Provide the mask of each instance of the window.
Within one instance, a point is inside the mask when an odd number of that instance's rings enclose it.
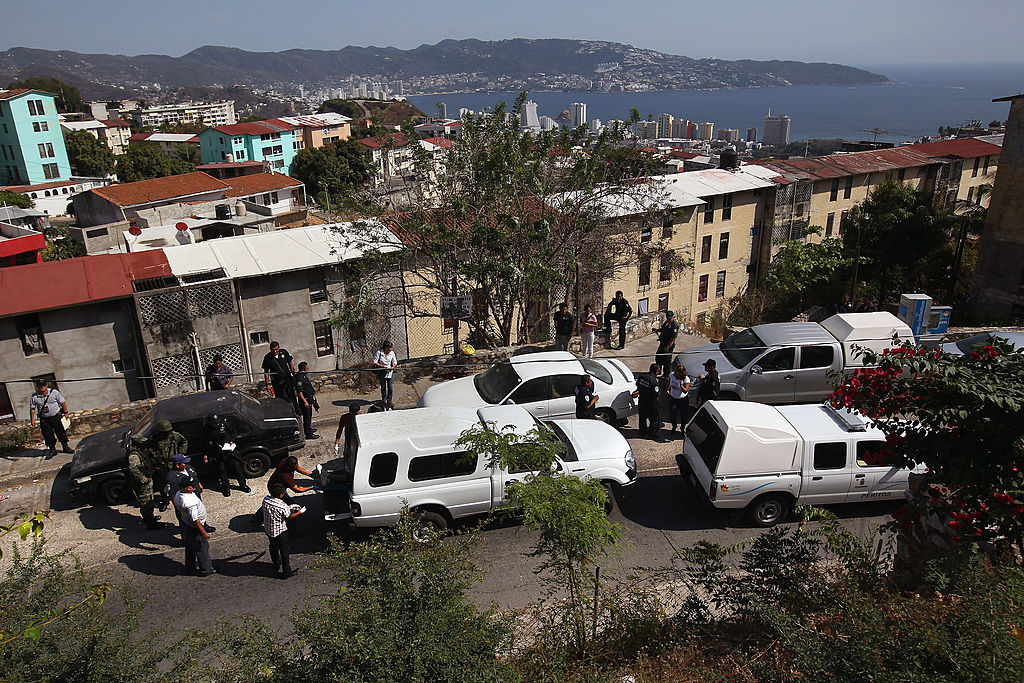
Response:
[[[764,372],[788,371],[794,369],[795,357],[795,347],[773,350],[765,355],[755,363],[760,366]]]
[[[814,461],[813,465],[815,470],[831,470],[842,469],[846,466],[847,446],[845,443],[817,443],[814,448]]]
[[[725,292],[726,276],[726,271],[722,270],[717,273],[716,280],[716,286],[715,297],[719,298],[723,297]]]
[[[236,160],[241,161],[245,160],[246,156],[245,157],[246,154],[244,149],[240,150],[238,150],[235,156],[236,156]]]
[[[833,363],[835,350],[832,346],[801,346],[800,365],[801,369],[830,367]]]
[[[565,374],[552,377],[552,398],[558,398],[575,397],[575,388],[579,381],[580,376],[573,374]]]
[[[708,293],[709,275],[703,275],[699,277],[698,298],[698,302],[705,302],[707,299]]]
[[[897,175],[897,180],[902,183],[905,179],[906,173],[905,169],[899,169]]]
[[[651,256],[648,255],[641,257],[638,266],[638,287],[645,287],[650,286],[651,278]]]
[[[985,158],[984,156],[983,169],[983,174],[987,176],[988,172],[990,161],[990,156],[986,156]]]
[[[8,159],[6,147],[0,145],[0,151],[2,151],[2,153],[4,160]]]
[[[323,302],[328,300],[328,295],[325,276],[322,269],[310,270],[308,276],[308,284],[310,303],[314,303]]]
[[[33,122],[32,127],[33,125],[33,131],[39,133],[37,132],[41,132],[41,127],[40,122]]]
[[[28,100],[27,102],[30,115],[37,115],[38,113],[36,107],[36,100]]]
[[[285,164],[283,160],[275,160],[272,164],[273,168],[278,169],[283,168]]]
[[[857,441],[856,448],[856,461],[858,466],[862,467],[883,466],[887,466],[882,463],[882,453],[888,449],[886,442],[878,440],[870,441]]]
[[[24,355],[29,356],[39,354],[44,354],[48,352],[38,316],[34,314],[19,316],[16,321],[20,339],[22,343]]]
[[[318,358],[319,357],[327,356],[332,354],[334,349],[332,329],[328,319],[314,321],[314,333]]]
[[[671,213],[666,213],[663,219],[662,229],[662,233],[661,235],[662,239],[670,239],[673,234],[673,226],[672,217]]]
[[[123,374],[127,372],[135,372],[136,367],[134,358],[125,358],[121,359],[115,360],[111,363],[114,373]]]
[[[722,199],[722,219],[723,221],[731,219],[731,211],[733,204],[733,195],[724,195]]]
[[[53,156],[52,144],[50,144],[48,150],[47,143],[38,143],[38,151],[40,158],[48,158]]]
[[[669,293],[663,293],[658,295],[658,311],[669,311]]]
[[[239,145],[243,144],[243,137],[239,136],[233,138],[233,144]]]
[[[649,298],[643,298],[638,300],[637,310],[637,314],[640,315],[645,314],[649,312]]]
[[[971,177],[977,177],[979,170],[981,161],[981,157],[977,157],[974,161]]]
[[[97,229],[86,230],[86,237],[91,239],[92,238],[106,237],[109,233],[107,228],[97,228]]]
[[[528,380],[515,389],[511,396],[512,401],[516,404],[521,405],[541,401],[547,401],[549,397],[549,378],[545,377],[540,377]]]
[[[706,201],[704,213],[704,223],[707,224],[713,223],[714,219],[714,211],[715,197],[708,197]]]
[[[846,219],[848,211],[847,210],[843,210],[840,215],[840,219],[838,235],[842,236],[846,228]]]
[[[966,200],[968,203],[972,203],[973,199],[974,186],[973,188],[973,186],[968,189],[968,194]]]
[[[670,282],[672,278],[672,251],[661,254],[659,268],[659,282],[662,283]]]
[[[397,475],[398,457],[397,453],[392,452],[375,454],[372,458],[368,477],[368,482],[371,487],[380,487],[390,485],[394,483]]]
[[[51,163],[49,164],[43,164],[43,169],[45,179],[55,179],[60,177],[58,167],[56,163]]]
[[[827,215],[825,230],[825,237],[830,237],[833,235],[835,218],[835,214],[836,213],[832,212]]]
[[[409,480],[415,482],[470,475],[476,472],[478,456],[463,452],[456,452],[418,457],[410,459],[408,475]]]
[[[710,261],[711,256],[712,236],[708,235],[702,238],[701,251],[701,255],[700,259],[701,263],[706,263]]]
[[[832,202],[836,201],[838,199],[839,183],[839,179],[837,178],[832,181],[829,201]]]
[[[652,237],[652,229],[650,224],[647,219],[643,219],[641,224],[640,239],[641,243],[651,242]]]
[[[729,241],[729,233],[722,233],[720,236],[718,259],[725,259],[728,257]]]
[[[250,333],[250,343],[254,346],[266,344],[269,346],[270,340],[268,331],[259,331]]]
[[[853,176],[846,176],[845,181],[843,199],[850,199],[852,191],[853,183]]]

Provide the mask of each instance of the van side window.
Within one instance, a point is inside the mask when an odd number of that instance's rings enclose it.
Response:
[[[397,453],[392,452],[375,454],[371,461],[368,482],[371,487],[378,487],[391,485],[395,482],[397,473],[398,457]]]
[[[548,386],[549,388],[549,377],[541,377],[528,380],[522,384],[512,393],[511,398],[517,405],[521,405],[538,401],[546,401],[549,397]]]
[[[409,465],[408,480],[415,482],[470,475],[477,470],[477,455],[464,452],[453,452],[412,458]]]
[[[877,440],[873,441],[859,441],[856,445],[857,465],[860,467],[883,467],[887,466],[882,461],[882,452],[888,449],[885,441]]]
[[[795,347],[780,349],[768,353],[757,362],[765,372],[791,370],[794,368],[795,356]]]
[[[842,442],[837,443],[819,443],[814,446],[813,466],[815,470],[827,470],[842,469],[846,466],[847,450],[847,444]]]
[[[800,365],[801,369],[830,367],[833,363],[835,349],[831,346],[801,346]]]

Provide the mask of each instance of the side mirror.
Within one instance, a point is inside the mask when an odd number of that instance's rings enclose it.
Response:
[[[505,400],[503,404],[506,405],[515,405],[515,401],[513,399],[509,398]]]
[[[761,375],[763,371],[762,367],[758,365],[754,365],[750,368],[749,373],[757,375]]]

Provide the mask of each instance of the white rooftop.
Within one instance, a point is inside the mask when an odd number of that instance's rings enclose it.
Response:
[[[153,133],[146,137],[147,141],[157,142],[180,143],[185,143],[197,136],[195,134],[185,133]]]
[[[103,122],[96,120],[89,120],[85,121],[62,121],[61,126],[68,130],[77,131],[84,130],[103,129],[107,127]]]
[[[278,120],[285,122],[293,126],[300,127],[335,126],[351,122],[352,119],[348,117],[335,112],[326,112],[290,117],[279,117]]]
[[[229,278],[243,278],[337,264],[341,262],[358,258],[370,250],[389,252],[401,248],[401,241],[378,221],[365,221],[360,227],[353,223],[338,223],[279,230],[270,232],[220,238],[187,245],[167,247],[164,251],[174,275],[180,276],[222,268]]]

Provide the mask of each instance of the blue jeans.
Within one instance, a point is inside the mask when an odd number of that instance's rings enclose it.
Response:
[[[392,402],[393,396],[393,390],[394,378],[393,373],[389,378],[383,371],[380,375],[381,395],[383,401]]]
[[[182,522],[180,529],[185,548],[185,566],[187,571],[199,571],[203,573],[209,573],[214,571],[209,552],[209,542],[194,525]]]

